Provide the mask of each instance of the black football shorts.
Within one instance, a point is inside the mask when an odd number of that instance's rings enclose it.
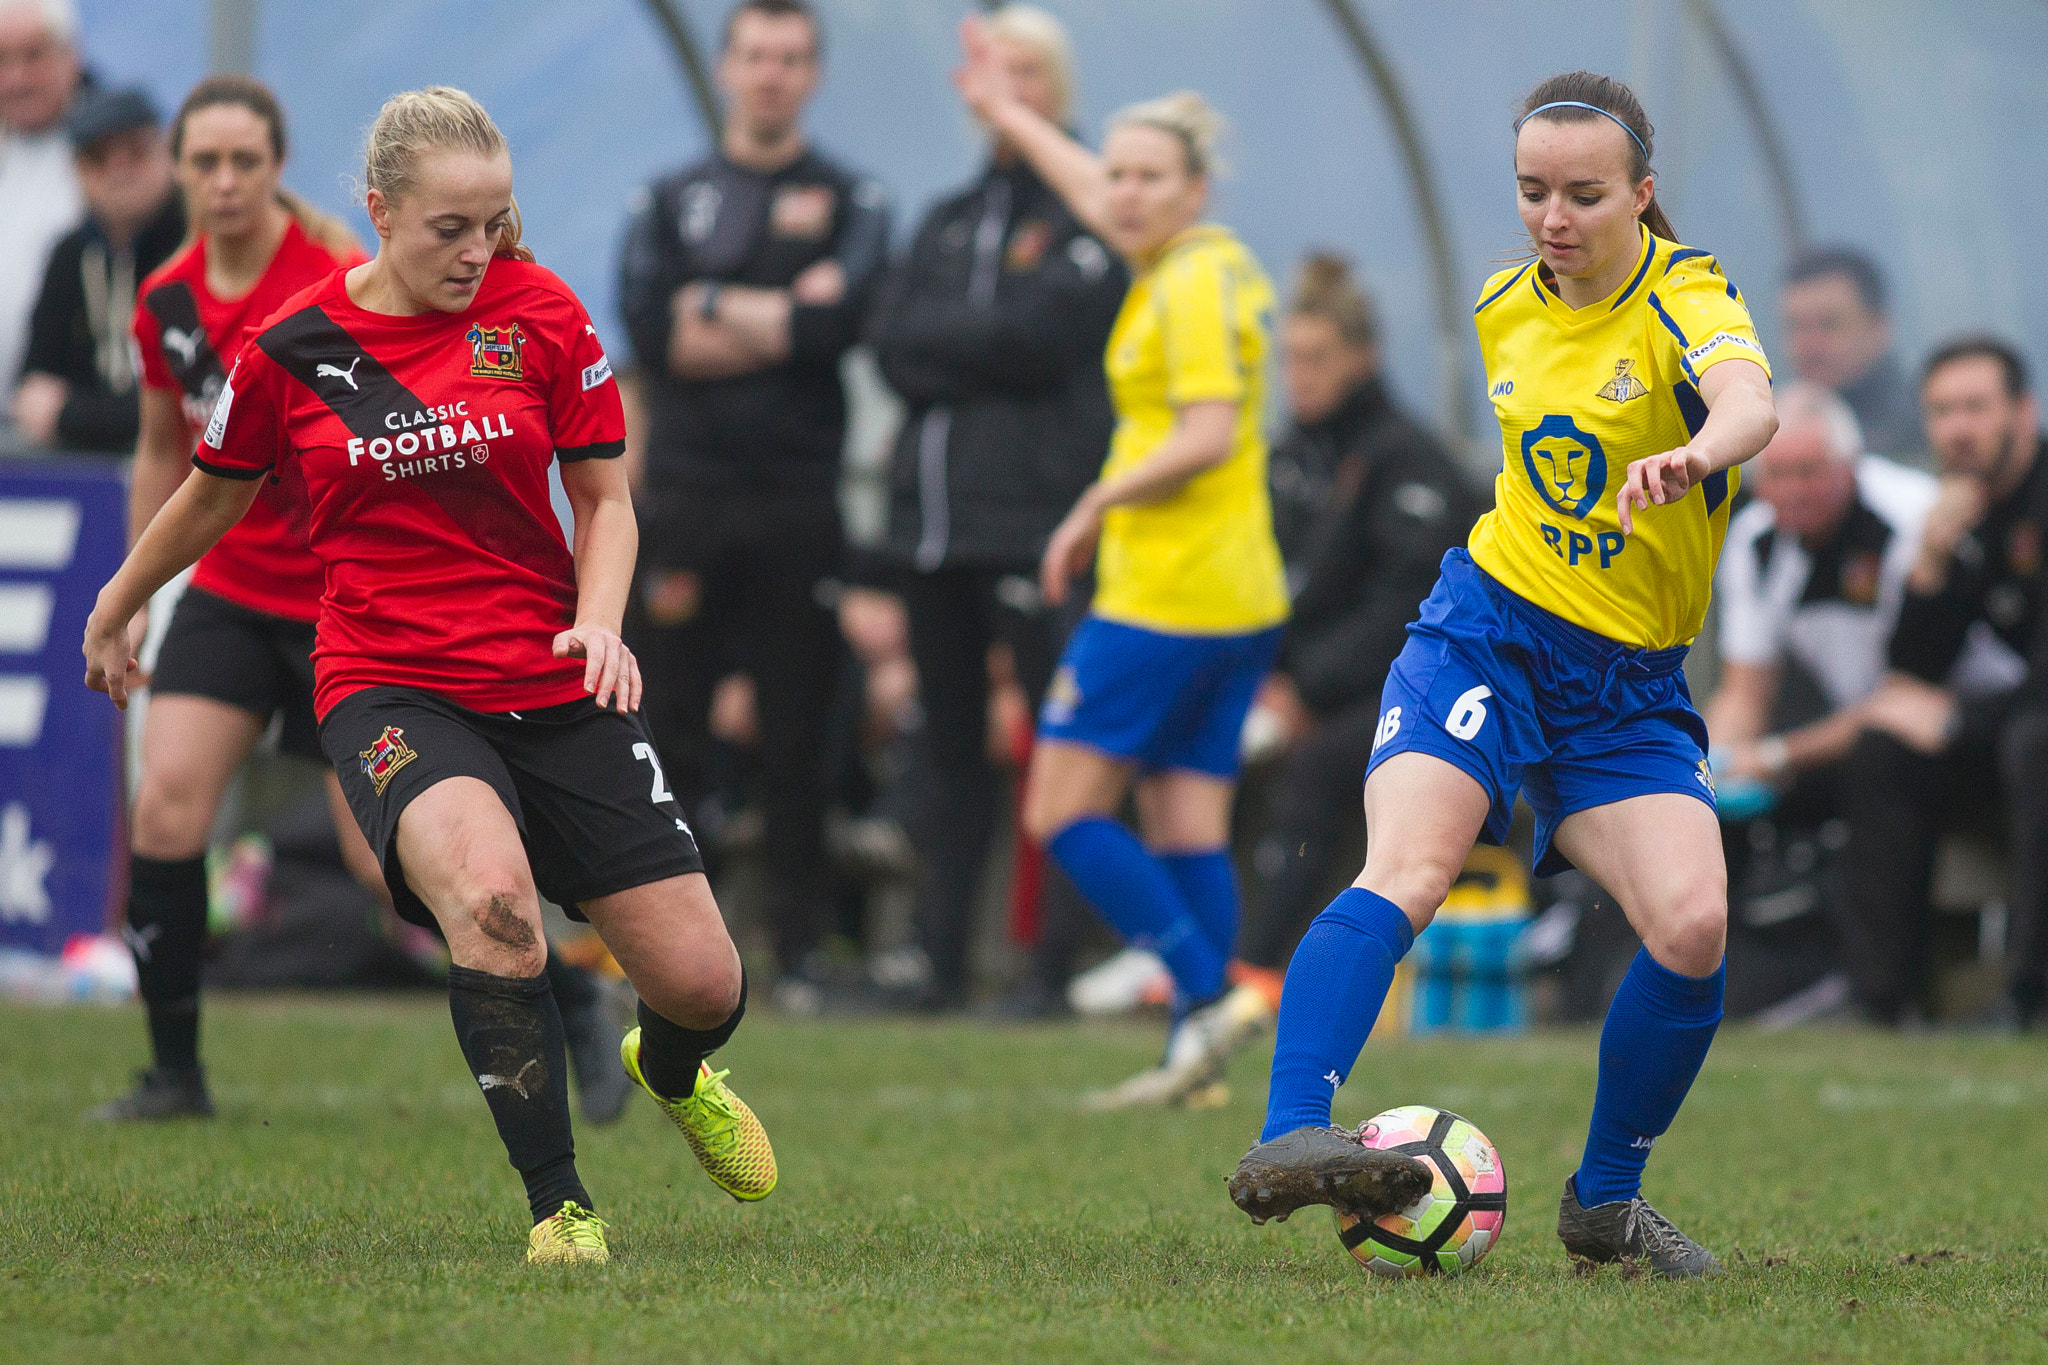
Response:
[[[363,834],[379,856],[396,909],[407,921],[433,928],[433,916],[406,883],[395,840],[400,817],[411,800],[445,778],[468,777],[486,782],[497,793],[519,828],[539,892],[581,921],[581,902],[705,868],[698,847],[667,782],[644,718],[600,708],[588,697],[548,707],[499,714],[474,711],[423,690],[382,685],[349,694],[329,710],[319,734]]]
[[[198,588],[188,587],[177,603],[159,651],[150,684],[152,695],[192,695],[214,700],[248,711],[266,722],[282,712],[279,748],[283,752],[325,762],[313,704],[314,674],[311,658],[315,625],[255,611]]]

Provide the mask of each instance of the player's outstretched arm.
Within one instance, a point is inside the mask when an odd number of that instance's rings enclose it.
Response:
[[[86,686],[107,693],[119,708],[126,709],[131,676],[139,666],[130,649],[128,624],[160,587],[195,562],[239,521],[257,496],[261,478],[237,479],[195,469],[168,499],[148,525],[113,578],[102,589],[87,623],[83,646],[87,664]]]
[[[574,517],[573,559],[577,586],[576,624],[554,637],[553,652],[556,658],[582,657],[587,661],[584,685],[600,707],[613,702],[622,714],[639,709],[642,685],[638,663],[619,635],[638,553],[637,528],[625,467],[620,459],[592,458],[561,464],[561,477]]]
[[[1622,533],[1634,534],[1633,512],[1680,499],[1694,486],[1712,475],[1745,462],[1761,450],[1775,433],[1778,425],[1767,372],[1748,360],[1732,359],[1710,368],[1700,381],[1700,393],[1710,415],[1688,445],[1629,463],[1624,484],[1617,495],[1617,509]]]
[[[1099,158],[1057,125],[1016,99],[1007,71],[987,29],[978,17],[968,16],[959,26],[964,61],[953,77],[966,105],[993,131],[1008,139],[1091,232],[1102,238],[1108,236],[1108,181]]]

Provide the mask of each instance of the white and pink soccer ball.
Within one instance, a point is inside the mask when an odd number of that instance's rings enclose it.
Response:
[[[1476,1265],[1499,1239],[1506,1213],[1505,1171],[1496,1148],[1472,1123],[1449,1111],[1417,1105],[1392,1109],[1360,1125],[1359,1138],[1367,1147],[1415,1156],[1435,1171],[1433,1188],[1408,1208],[1370,1220],[1340,1213],[1337,1218],[1340,1240],[1359,1263],[1377,1275],[1396,1278],[1459,1273]]]

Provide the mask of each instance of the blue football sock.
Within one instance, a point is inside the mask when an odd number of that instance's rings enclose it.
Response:
[[[1157,856],[1180,890],[1208,940],[1227,961],[1233,955],[1240,917],[1239,891],[1234,868],[1227,850],[1217,849],[1203,852],[1162,854]]]
[[[1341,893],[1315,920],[1296,949],[1287,970],[1279,1014],[1263,1142],[1301,1127],[1330,1124],[1332,1097],[1353,1066],[1390,989],[1397,964],[1413,944],[1413,929],[1405,913],[1388,899],[1355,886]]]
[[[1644,948],[1636,955],[1608,1010],[1601,1037],[1597,1088],[1588,1138],[1575,1184],[1578,1200],[1585,1207],[1636,1197],[1651,1146],[1671,1125],[1704,1061],[1722,1015],[1725,964],[1706,978],[1687,977],[1659,965]]]
[[[1095,908],[1129,942],[1155,951],[1166,963],[1181,994],[1193,1000],[1207,1000],[1222,988],[1227,957],[1215,948],[1178,885],[1162,863],[1121,822],[1094,815],[1071,824],[1048,841],[1047,850]]]

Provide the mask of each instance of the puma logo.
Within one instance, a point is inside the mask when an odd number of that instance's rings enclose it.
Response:
[[[345,370],[329,363],[321,363],[316,366],[315,378],[332,377],[343,379],[353,391],[359,391],[359,387],[353,376],[353,371],[362,358],[359,354]]]
[[[508,1088],[514,1090],[524,1099],[533,1099],[533,1093],[527,1088],[529,1072],[540,1069],[541,1065],[539,1058],[531,1058],[511,1077],[492,1074],[478,1074],[477,1078],[481,1090],[487,1092],[494,1088]],[[535,1078],[533,1083],[537,1086],[542,1078]]]
[[[184,366],[188,368],[195,363],[197,348],[203,338],[203,334],[197,330],[187,332],[168,327],[163,330],[162,338],[165,345],[178,353]]]

